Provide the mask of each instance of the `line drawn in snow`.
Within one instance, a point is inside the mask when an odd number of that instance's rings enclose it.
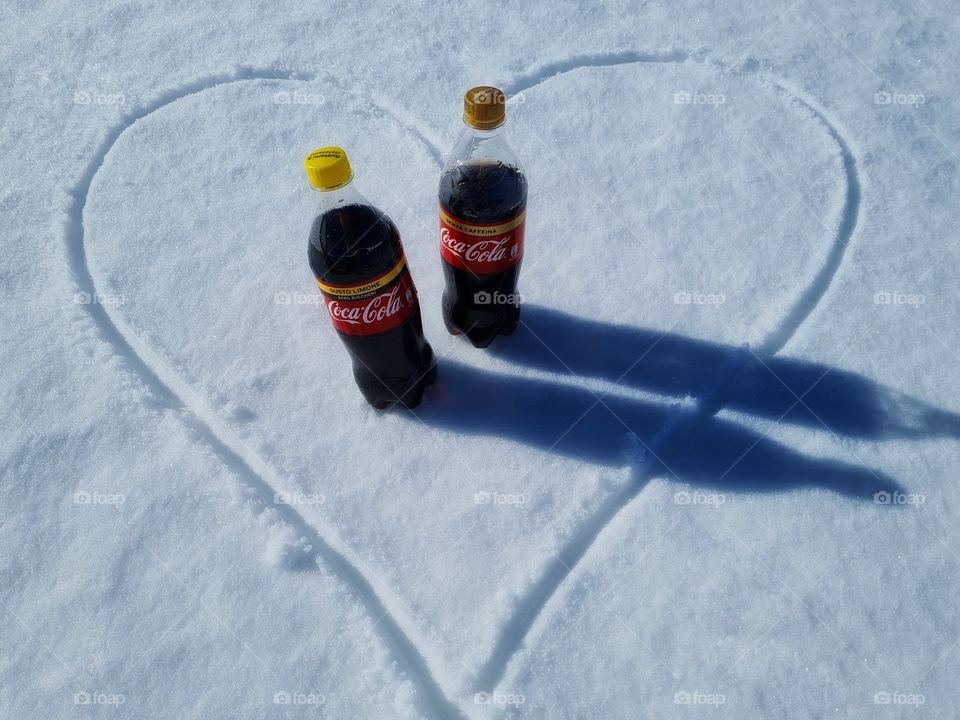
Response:
[[[464,716],[446,696],[435,679],[420,649],[423,644],[415,642],[398,619],[401,614],[389,588],[384,587],[340,539],[333,529],[325,526],[317,516],[307,520],[300,507],[277,499],[295,496],[301,490],[288,487],[272,468],[250,449],[217,414],[154,350],[109,304],[88,303],[83,305],[101,335],[125,361],[153,395],[161,408],[175,412],[194,437],[209,446],[252,492],[259,506],[272,512],[306,542],[310,561],[321,561],[348,587],[374,620],[376,629],[402,669],[416,685],[422,710],[434,718],[459,718]],[[272,70],[240,69],[234,73],[210,76],[186,85],[127,115],[109,131],[75,187],[65,230],[69,265],[79,292],[91,297],[100,296],[91,271],[84,241],[84,210],[92,182],[110,150],[127,128],[152,113],[184,97],[227,84],[253,80],[302,80],[307,76]]]
[[[426,423],[461,433],[495,435],[597,464],[618,467],[631,455],[635,456],[632,479],[608,497],[562,546],[539,577],[516,603],[514,611],[500,630],[493,651],[474,679],[474,692],[487,692],[498,686],[541,612],[602,532],[654,477],[666,477],[710,494],[783,492],[807,487],[830,490],[848,498],[889,505],[888,497],[907,497],[898,481],[863,465],[810,457],[728,418],[714,417],[721,408],[774,422],[845,437],[878,440],[960,437],[960,417],[850,372],[789,358],[763,357],[744,348],[626,326],[612,325],[528,304],[521,327],[508,343],[494,343],[488,351],[508,361],[565,376],[561,382],[507,375],[446,361],[433,397],[417,415]],[[599,395],[568,382],[577,378],[597,378],[627,389],[639,389],[679,399],[692,395],[700,397],[691,409],[615,395]],[[643,447],[635,448],[636,438],[648,439]]]
[[[791,488],[805,483],[810,474],[822,473],[822,484],[855,498],[878,486],[891,495],[902,491],[898,483],[863,468],[806,457],[782,445],[755,435],[731,421],[712,419],[723,407],[764,417],[783,422],[815,427],[813,420],[842,435],[872,438],[958,436],[958,417],[882,388],[859,376],[828,368],[812,383],[821,366],[773,358],[816,309],[841,264],[857,222],[861,195],[856,160],[847,136],[819,104],[788,81],[763,72],[755,60],[734,69],[709,60],[705,52],[673,51],[658,54],[629,51],[572,56],[543,66],[505,85],[506,94],[517,97],[552,77],[578,69],[650,63],[708,63],[720,72],[750,74],[774,92],[783,93],[821,124],[840,149],[847,193],[839,225],[825,261],[783,320],[755,352],[674,335],[660,338],[642,362],[611,377],[620,365],[583,356],[583,333],[592,333],[614,358],[629,347],[632,363],[639,349],[653,344],[651,331],[596,323],[528,305],[517,342],[493,350],[516,362],[548,368],[559,362],[566,372],[608,379],[670,395],[694,393],[696,406],[680,410],[621,398],[602,397],[574,387],[496,375],[451,362],[443,364],[444,402],[422,414],[426,420],[468,432],[495,432],[607,464],[622,463],[625,452],[638,458],[635,478],[606,501],[568,540],[552,563],[526,593],[499,632],[494,651],[472,682],[477,693],[494,691],[531,628],[572,569],[584,557],[596,538],[656,473],[675,472],[689,481],[754,491]],[[312,559],[324,562],[349,588],[374,619],[376,628],[402,669],[415,682],[422,711],[434,719],[466,716],[441,688],[425,652],[426,644],[393,594],[319,518],[277,499],[298,492],[248,447],[218,415],[124,320],[120,307],[103,303],[81,304],[100,334],[150,391],[161,409],[174,411],[197,440],[206,443],[253,493],[262,508],[270,510],[307,541]],[[240,67],[232,72],[207,76],[178,87],[129,112],[109,130],[75,186],[65,229],[67,259],[79,294],[99,298],[84,241],[84,211],[93,180],[114,144],[130,125],[180,99],[227,84],[267,80],[305,82],[319,79],[312,73]],[[544,429],[503,428],[504,408],[490,406],[491,399],[504,398],[509,387],[523,419],[539,407],[547,428],[572,411],[605,413],[619,425],[605,436],[580,422],[548,439]],[[339,90],[363,97],[416,135],[439,165],[443,156],[441,140],[433,129],[386,99],[367,97],[361,89],[347,90],[332,82]],[[752,441],[754,449],[718,479],[711,472],[737,447]],[[776,489],[762,483],[774,465],[783,476]],[[580,333],[576,346],[552,347],[568,332]],[[479,414],[474,418],[452,417],[464,401]],[[846,412],[835,412],[819,400],[846,399]],[[653,431],[655,447],[637,448],[643,430]],[[744,391],[758,382],[767,394],[760,399]],[[910,408],[908,416],[889,412],[884,403]],[[553,414],[544,413],[543,392],[550,391]],[[814,405],[789,402],[794,393]],[[624,430],[619,415],[636,429]],[[611,429],[610,420],[599,419],[600,426]]]
[[[816,100],[788,81],[762,72],[760,63],[748,58],[739,71],[756,76],[760,83],[795,103],[827,132],[839,149],[846,188],[835,235],[824,262],[781,321],[756,350],[710,343],[686,337],[597,322],[527,305],[517,334],[508,344],[495,344],[488,350],[509,360],[574,377],[596,377],[674,397],[696,397],[695,407],[677,409],[579,390],[569,385],[491,374],[447,361],[434,394],[443,393],[442,403],[428,404],[419,415],[424,420],[462,432],[478,432],[509,437],[539,448],[616,466],[641,437],[652,438],[639,452],[632,480],[605,500],[568,540],[522,597],[498,634],[492,653],[476,674],[472,687],[477,693],[495,690],[545,607],[600,534],[657,474],[713,488],[758,492],[784,491],[804,486],[821,486],[852,498],[873,499],[903,495],[900,484],[867,467],[807,457],[731,421],[713,419],[725,407],[777,422],[802,425],[844,436],[876,439],[938,437],[960,437],[960,417],[836,368],[775,357],[819,305],[840,267],[858,221],[861,189],[856,159],[847,135]],[[576,69],[642,63],[709,63],[722,72],[738,71],[708,60],[705,54],[625,52],[585,55],[548,64],[506,86],[505,93],[515,96],[551,78]]]

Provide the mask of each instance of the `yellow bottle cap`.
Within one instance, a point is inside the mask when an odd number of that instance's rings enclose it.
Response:
[[[491,86],[479,86],[470,89],[465,94],[463,119],[466,124],[477,129],[491,129],[501,126],[505,121],[505,97],[503,91]]]
[[[311,186],[316,189],[325,191],[337,189],[349,183],[352,178],[352,170],[347,155],[343,149],[335,146],[329,146],[314,150],[304,159],[304,164]]]

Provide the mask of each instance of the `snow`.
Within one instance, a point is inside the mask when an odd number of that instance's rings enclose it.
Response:
[[[111,6],[89,11],[53,2],[8,13],[4,23],[3,186],[3,399],[0,705],[10,717],[691,717],[953,717],[958,656],[956,439],[960,431],[955,229],[958,168],[954,20],[935,6],[859,11],[815,3],[730,8],[694,2],[680,10],[578,5],[567,18],[550,6],[256,7]],[[302,175],[302,155],[324,143],[347,148],[359,188],[399,225],[423,308],[425,331],[440,359],[440,381],[416,412],[379,414],[363,404],[306,267],[306,233],[316,200]],[[457,136],[461,92],[474,83],[498,83],[510,95],[509,136],[530,178],[522,329],[483,352],[446,334],[440,317],[435,195],[440,159]]]

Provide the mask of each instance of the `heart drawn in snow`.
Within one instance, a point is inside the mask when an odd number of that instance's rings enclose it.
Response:
[[[576,563],[612,516],[654,475],[670,475],[650,462],[650,453],[724,400],[716,391],[744,364],[735,347],[749,343],[768,355],[777,352],[824,292],[855,226],[859,190],[852,156],[841,134],[801,95],[754,73],[725,71],[679,52],[660,56],[626,53],[568,60],[511,82],[510,137],[530,176],[528,243],[520,288],[530,306],[528,334],[484,354],[446,335],[438,314],[441,289],[435,216],[440,134],[379,98],[346,91],[328,81],[251,70],[209,79],[140,109],[118,126],[80,184],[68,240],[79,289],[124,297],[122,306],[88,305],[94,321],[166,405],[176,409],[347,585],[370,611],[433,715],[459,714],[455,701],[498,685],[536,617],[566,575],[555,563]],[[323,143],[347,148],[361,192],[390,214],[400,229],[424,312],[425,331],[440,358],[441,382],[416,415],[376,414],[364,406],[349,375],[349,363],[321,308],[306,263],[306,233],[315,201],[300,170],[303,154]],[[630,374],[646,351],[662,362],[662,385],[638,386],[655,394],[624,410],[622,398],[594,403],[599,387]],[[604,349],[608,362],[590,368],[571,333]],[[433,115],[455,133],[459,99],[451,96]],[[646,330],[612,349],[613,322]],[[723,348],[693,370],[682,359],[708,347]],[[579,375],[551,385],[533,376],[544,371]],[[627,112],[609,110],[610,99],[627,96]],[[679,480],[697,482],[706,469],[693,467]],[[463,402],[484,405],[477,422]],[[689,396],[679,409],[661,395]],[[711,442],[731,442],[720,426]],[[701,347],[678,341],[685,336],[702,339]]]

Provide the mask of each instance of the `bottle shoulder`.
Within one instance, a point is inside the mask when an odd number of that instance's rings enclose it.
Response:
[[[445,212],[463,222],[483,225],[504,222],[517,216],[525,209],[527,197],[527,180],[520,169],[500,161],[477,160],[453,165],[441,176],[438,192],[439,203]]]
[[[361,280],[377,274],[399,259],[403,255],[402,245],[397,227],[387,215],[373,206],[364,204],[353,204],[325,210],[317,214],[311,226],[308,247],[309,261],[316,275],[332,282],[347,283],[354,280]]]
[[[445,160],[444,172],[460,164],[483,162],[499,162],[513,167],[522,172],[520,161],[507,139],[505,130],[501,127],[491,131],[480,131],[472,128],[466,127]]]

